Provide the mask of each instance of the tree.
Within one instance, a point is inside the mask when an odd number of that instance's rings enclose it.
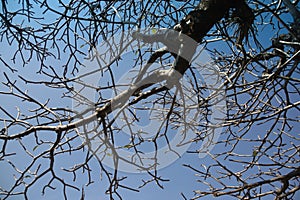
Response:
[[[197,175],[200,190],[194,190],[193,199],[209,196],[230,196],[241,199],[250,199],[271,196],[275,199],[292,199],[298,194],[300,173],[299,162],[299,94],[300,14],[297,0],[293,2],[288,0],[279,1],[203,0],[199,3],[195,1],[74,1],[24,1],[20,0],[18,5],[1,0],[1,43],[8,48],[1,50],[2,82],[0,93],[3,102],[1,106],[1,146],[0,163],[14,175],[14,181],[0,187],[1,198],[6,199],[17,196],[27,199],[36,188],[46,196],[48,190],[60,188],[65,199],[71,198],[68,193],[76,191],[84,200],[86,191],[99,177],[92,174],[100,170],[108,183],[107,194],[110,199],[123,199],[121,190],[143,191],[143,187],[153,182],[163,188],[162,183],[167,180],[160,175],[160,168],[170,164],[161,155],[172,155],[171,160],[180,158],[186,146],[191,155],[197,157],[205,155],[209,161],[203,163],[201,159],[182,165]],[[140,188],[130,185],[126,181],[131,175],[122,173],[126,167],[148,174],[148,180],[142,180]],[[197,56],[200,44],[209,53],[210,59],[202,63],[193,63]],[[145,117],[155,122],[156,131],[136,129]],[[204,70],[201,75],[197,71],[198,64]],[[178,134],[179,138],[175,145],[171,142]],[[122,70],[131,71],[121,78]],[[157,49],[157,42],[165,45]],[[124,132],[130,133],[124,140]],[[125,85],[117,79],[127,81]],[[188,199],[183,192],[181,198]],[[159,153],[162,148],[165,154]]]

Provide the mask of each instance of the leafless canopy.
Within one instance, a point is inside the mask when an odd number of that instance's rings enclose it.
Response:
[[[141,1],[129,0],[119,1],[67,0],[63,1],[41,0],[20,0],[16,1],[0,0],[0,38],[2,47],[0,51],[0,162],[1,174],[7,174],[6,185],[0,177],[0,200],[18,196],[28,199],[34,190],[46,195],[49,190],[60,190],[64,199],[70,198],[70,193],[77,193],[84,200],[86,190],[101,179],[108,183],[106,193],[110,199],[122,199],[121,190],[142,191],[145,185],[155,183],[160,187],[166,179],[160,174],[158,162],[148,166],[142,165],[146,149],[150,148],[156,152],[164,145],[179,158],[171,143],[174,131],[184,127],[180,134],[183,138],[192,137],[187,141],[191,145],[188,151],[196,159],[182,166],[196,174],[194,182],[199,187],[190,198],[183,193],[177,198],[196,199],[207,196],[231,196],[237,199],[248,199],[264,197],[279,199],[294,199],[300,188],[299,136],[300,80],[300,21],[299,0],[258,1],[228,0],[177,1]],[[217,67],[226,105],[218,124],[211,124],[213,106],[217,102],[214,90],[197,75],[196,68],[190,61],[200,45],[210,58],[209,64]],[[122,173],[121,162],[127,162],[147,174],[148,179],[136,180],[140,186],[127,184],[131,175]],[[201,144],[212,130],[222,128],[218,140],[209,141],[215,148],[205,152],[207,163],[198,158]],[[134,129],[144,117],[149,115],[148,120],[157,120],[155,133]],[[126,87],[118,82],[122,74],[131,70],[135,71]],[[132,50],[130,56],[124,53],[115,38],[123,35],[124,45]],[[193,108],[197,108],[197,117],[187,123],[185,114]],[[180,38],[185,34],[197,42],[189,47]],[[121,148],[132,153],[130,158],[123,157],[118,152]],[[96,83],[84,82],[94,74],[100,74]],[[88,60],[95,64],[96,70],[82,73],[83,69],[89,69]],[[186,107],[183,96],[193,94],[190,98],[193,104]],[[87,89],[95,94],[94,99],[87,98],[82,91]],[[185,78],[189,87],[179,88],[180,78]],[[107,167],[104,162],[105,157],[113,161],[113,167]],[[212,70],[205,62],[202,67],[210,74]],[[93,145],[91,136],[98,139],[97,148]],[[142,48],[134,48],[133,42],[143,44]],[[125,130],[129,133],[125,140],[122,134]],[[167,45],[158,49],[157,42]],[[166,31],[156,31],[162,28],[170,29]],[[154,161],[159,156],[154,153]],[[139,32],[145,29],[149,32]]]

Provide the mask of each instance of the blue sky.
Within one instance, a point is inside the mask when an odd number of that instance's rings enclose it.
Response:
[[[205,190],[197,180],[196,173],[182,165],[187,163],[197,168],[201,169],[203,164],[208,166],[213,162],[207,157],[200,159],[197,154],[191,154],[185,153],[181,158],[169,166],[159,171],[163,178],[171,180],[163,183],[164,191],[152,183],[146,186],[138,193],[125,190],[121,190],[120,194],[124,196],[124,199],[136,200],[171,199],[180,199],[180,193],[183,192],[187,198],[193,197],[193,190]],[[43,80],[44,76],[36,73],[39,68],[39,62],[36,60],[32,60],[27,67],[22,67],[19,59],[16,63],[10,63],[18,69],[18,73],[11,73],[6,67],[0,66],[0,82],[6,82],[2,72],[7,73],[9,77],[13,80],[17,79],[17,85],[21,88],[26,88],[30,94],[40,101],[45,102],[50,98],[50,106],[59,106],[72,107],[72,103],[70,99],[61,99],[61,91],[46,88],[42,86],[26,84],[18,78],[18,74],[22,74],[25,78],[37,80]],[[87,187],[84,186],[87,180],[85,174],[78,178],[78,188],[85,187],[85,192],[88,200],[105,200],[110,198],[104,194],[108,186],[107,180],[103,177],[103,181],[99,180],[101,173],[96,159],[92,159],[91,164],[93,180],[96,182]],[[46,189],[46,195],[40,198],[40,192],[43,185],[50,179],[49,175],[37,182],[37,189],[29,191],[30,199],[43,199],[47,200],[54,199],[62,199],[61,186],[58,182],[54,183],[58,190]],[[84,161],[84,153],[78,152],[71,155],[64,155],[58,156],[55,167],[60,175],[65,176],[65,180],[72,182],[72,177],[59,169]],[[8,159],[16,163],[22,170],[30,158],[26,156],[17,141],[9,143],[7,148],[8,152],[16,151],[18,155]],[[12,183],[14,171],[6,162],[0,162],[0,185],[4,187],[9,187]],[[1,95],[1,105],[9,111],[15,117],[18,112],[17,107],[23,108],[24,103],[9,96]],[[144,174],[132,174],[120,172],[119,176],[129,176],[123,183],[137,187],[142,184],[141,180],[150,178]],[[6,43],[2,42],[0,50],[1,57],[9,61],[16,46],[10,46]],[[254,146],[252,143],[241,142],[236,151],[242,154],[246,154],[251,156]],[[270,39],[275,33],[268,30],[262,30],[261,35],[266,46],[270,45]],[[256,126],[251,132],[254,139],[259,133],[264,134],[267,125],[263,126]],[[55,139],[52,132],[41,132],[40,138],[51,140]],[[70,199],[80,199],[80,194],[74,190],[67,189]],[[32,144],[32,152],[37,154],[48,147],[44,145],[35,149],[35,144]],[[61,66],[61,61],[52,59],[47,61],[54,66]],[[27,136],[23,141],[29,146],[31,145],[33,136]],[[237,164],[230,166],[232,170],[240,170],[244,166]],[[219,145],[212,151],[216,153],[224,150],[225,147]],[[217,43],[215,47],[221,49],[228,50],[225,44]],[[42,159],[39,163],[45,167],[50,163],[46,159]],[[195,150],[200,144],[193,144],[190,150]],[[114,70],[117,75],[121,76],[122,70]],[[8,91],[1,83],[0,91]],[[79,145],[81,141],[77,138],[73,145]],[[26,109],[33,109],[30,104],[26,104]],[[9,199],[23,199],[23,197],[13,197]],[[233,199],[228,197],[222,197],[218,199]],[[62,73],[63,68],[55,68]],[[225,139],[227,136],[222,136],[220,140]],[[0,117],[5,115],[0,111]],[[296,122],[294,127],[300,126]],[[0,141],[0,147],[4,142]],[[211,199],[211,197],[203,198],[204,199]],[[286,21],[290,21],[289,16]],[[257,170],[254,167],[253,171]],[[225,161],[223,163],[230,163]]]

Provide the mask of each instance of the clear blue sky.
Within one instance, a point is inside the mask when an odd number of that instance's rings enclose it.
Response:
[[[121,194],[123,195],[125,200],[150,200],[180,199],[180,193],[183,192],[187,198],[193,197],[193,190],[206,190],[197,181],[197,177],[194,172],[187,168],[181,165],[188,164],[200,169],[202,164],[209,166],[212,161],[207,157],[200,159],[197,154],[186,154],[173,164],[159,171],[163,178],[169,179],[171,181],[162,183],[164,191],[152,183],[141,189],[139,193],[125,190],[121,190]],[[42,102],[45,102],[48,98],[52,98],[50,103],[54,106],[61,106],[72,107],[72,102],[67,99],[61,99],[61,93],[51,89],[46,89],[42,86],[25,85],[22,81],[18,80],[17,84],[22,88],[27,89],[29,93]],[[102,182],[99,180],[100,174],[99,167],[95,159],[91,163],[93,179],[95,183],[91,184],[89,188],[85,187],[85,192],[88,200],[105,200],[110,198],[104,194],[108,185],[105,177]],[[20,71],[17,73],[12,73],[6,68],[0,65],[0,82],[4,81],[3,71],[7,73],[11,79],[18,79],[18,74],[23,74],[27,79],[42,80],[43,76],[35,73],[39,67],[38,61],[32,60],[28,66],[23,68],[20,63],[10,63]],[[48,200],[53,199],[62,199],[61,189],[61,185],[56,183],[57,190],[46,189],[46,196],[40,197],[41,188],[48,180],[51,176],[47,176],[38,182],[37,190],[30,190],[30,199],[43,199]],[[7,163],[0,161],[0,185],[4,187],[11,185],[14,172]],[[64,166],[68,166],[72,163],[77,163],[83,160],[83,154],[76,153],[71,156],[66,155],[58,157],[56,164],[59,173],[63,173],[59,169]],[[8,151],[16,151],[18,155],[10,159],[22,169],[27,162],[27,158],[15,140],[8,147]],[[17,116],[17,111],[16,106],[22,106],[22,102],[14,98],[1,96],[1,106],[6,107],[13,116]],[[121,172],[118,176],[122,175],[130,177],[123,184],[138,186],[142,184],[141,179],[147,180],[150,177],[143,174],[130,174]],[[9,46],[3,41],[0,50],[1,57],[8,61],[11,57],[15,46]],[[251,154],[253,147],[249,144],[244,143],[236,149],[242,154]],[[67,189],[70,199],[80,199],[79,193],[71,189]],[[269,39],[274,33],[264,30],[263,34],[265,39],[266,44],[270,43]],[[80,188],[87,182],[86,176],[82,176],[77,183]],[[265,126],[258,126],[253,132],[254,134],[265,131]],[[52,133],[42,132],[44,139],[53,139]],[[29,136],[23,139],[29,146],[32,141],[33,137]],[[221,152],[223,147],[219,146],[212,151],[214,152]],[[230,167],[237,170],[242,168],[242,166],[237,165]],[[60,65],[60,61],[52,60],[53,65]],[[65,180],[72,182],[72,177],[66,175]],[[40,162],[43,165],[48,165],[48,162],[45,160]],[[7,90],[0,85],[0,91]],[[224,43],[224,46],[215,46],[218,48],[226,48]],[[221,197],[221,200],[233,198]],[[196,149],[198,144],[196,144],[191,147]],[[12,197],[13,200],[22,198]],[[30,109],[30,105],[27,105],[26,109]],[[36,148],[37,152],[43,150]],[[4,114],[0,112],[0,118]],[[116,70],[115,73],[122,73]],[[0,146],[4,143],[1,140]],[[227,137],[221,137],[220,140]],[[78,138],[78,144],[81,142]],[[211,199],[211,197],[207,197],[206,199]],[[300,128],[299,124],[295,124]],[[222,45],[220,42],[218,45]]]

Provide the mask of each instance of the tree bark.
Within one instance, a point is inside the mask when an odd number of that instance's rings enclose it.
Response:
[[[172,33],[168,33],[152,35],[146,35],[140,34],[135,36],[140,38],[146,42],[150,43],[157,42],[161,42],[165,44],[170,51],[176,58],[175,62],[173,64],[173,68],[183,75],[189,67],[190,63],[187,59],[182,56],[183,52],[188,59],[193,56],[195,52],[195,48],[184,47],[186,46],[190,46],[192,42],[180,41],[180,34],[183,34],[194,40],[196,43],[200,43],[214,25],[225,16],[227,16],[235,18],[238,24],[237,44],[242,46],[242,41],[245,37],[247,40],[248,33],[252,25],[254,19],[254,15],[251,9],[244,0],[202,0],[197,7],[181,20],[179,24],[175,25],[173,29],[178,33],[176,34]],[[190,49],[187,53],[186,49]],[[232,12],[229,11],[232,9]]]

